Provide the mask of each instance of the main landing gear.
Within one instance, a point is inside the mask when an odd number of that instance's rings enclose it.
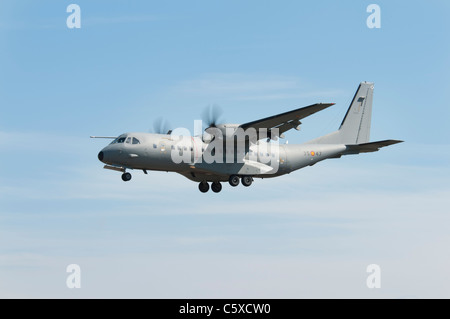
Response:
[[[218,193],[222,190],[222,186],[220,182],[214,182],[211,184],[211,188],[213,192]]]
[[[222,186],[220,182],[213,182],[211,185],[211,190],[216,193],[218,193],[222,190]],[[206,182],[204,181],[199,183],[199,190],[204,193],[208,192],[210,188],[209,184]]]
[[[209,191],[209,184],[206,182],[200,182],[198,188],[199,186],[199,190],[203,193],[205,193]]]
[[[234,187],[238,186],[240,181],[238,176],[236,175],[231,175],[229,179],[229,184]]]
[[[231,175],[229,179],[229,184],[234,187],[238,186],[240,182],[246,187],[250,186],[253,182],[253,178],[250,176],[244,176],[240,177],[236,175]],[[203,193],[209,192],[210,186],[207,181],[203,181],[199,183],[199,190]],[[211,185],[211,190],[216,193],[219,193],[222,189],[222,184],[219,182],[212,182]]]
[[[242,176],[241,180],[242,184],[246,187],[250,186],[252,184],[253,178],[250,176]]]
[[[242,176],[241,178],[242,186],[243,184],[246,188],[247,187],[251,185],[253,181],[253,178],[250,176]],[[235,175],[231,175],[229,178],[229,184],[234,187],[238,186],[240,181],[239,178],[239,176]]]

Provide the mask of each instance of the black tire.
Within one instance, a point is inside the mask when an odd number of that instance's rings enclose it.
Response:
[[[238,176],[236,175],[231,175],[229,178],[229,184],[234,187],[238,186],[240,182],[240,180]]]
[[[200,185],[198,186],[200,191],[203,193],[205,193],[209,191],[209,187],[210,188],[208,183],[206,182],[202,182],[198,184]]]
[[[242,186],[243,184],[246,188],[247,187],[251,185],[253,180],[251,176],[244,176],[241,178]]]
[[[125,181],[130,181],[132,177],[130,173],[123,173],[122,176],[122,180]]]
[[[222,190],[222,186],[220,182],[215,182],[211,184],[211,188],[213,192],[218,193]]]

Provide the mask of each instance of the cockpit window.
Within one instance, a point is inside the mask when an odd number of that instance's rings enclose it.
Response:
[[[123,136],[124,137],[119,137],[112,141],[111,144],[121,143],[134,144],[140,144],[140,142],[137,138],[133,137],[129,137]]]
[[[124,143],[127,137],[126,136],[124,137],[119,137],[112,141],[111,144],[122,143]]]

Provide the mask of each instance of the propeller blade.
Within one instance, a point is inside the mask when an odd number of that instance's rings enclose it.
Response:
[[[203,122],[208,126],[206,127],[216,127],[216,126],[219,122],[223,113],[223,111],[221,107],[215,104],[214,105],[210,105],[203,110],[202,114],[202,118]]]
[[[157,119],[156,117],[153,123],[153,132],[159,134],[167,134],[170,130],[170,125],[168,121],[162,117],[158,117]]]

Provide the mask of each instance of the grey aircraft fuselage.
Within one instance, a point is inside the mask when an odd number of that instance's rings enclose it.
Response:
[[[370,82],[361,82],[352,100],[345,116],[338,130],[302,144],[294,145],[277,143],[278,139],[284,137],[283,133],[294,128],[298,130],[302,119],[333,105],[333,103],[320,103],[243,124],[225,124],[213,125],[215,130],[222,134],[181,137],[170,133],[164,134],[140,133],[125,133],[114,139],[112,143],[102,149],[98,155],[99,160],[106,164],[104,168],[123,172],[122,180],[129,181],[132,175],[125,170],[142,170],[146,175],[148,170],[175,172],[199,183],[200,192],[207,192],[211,182],[211,189],[216,193],[222,190],[221,182],[228,181],[231,186],[236,187],[240,182],[245,186],[250,186],[255,178],[268,178],[280,176],[330,158],[338,158],[342,156],[377,151],[381,148],[401,142],[400,140],[386,140],[369,142],[371,123],[373,92],[374,85]],[[253,139],[237,134],[242,131],[249,132],[257,132]],[[235,146],[244,140],[243,147]],[[236,144],[228,144],[232,139]]]
[[[269,151],[259,152],[257,146],[250,146],[249,151],[244,154],[240,152],[236,154],[241,159],[230,164],[224,157],[221,162],[207,163],[203,155],[209,144],[203,142],[200,137],[191,137],[191,143],[183,143],[167,134],[137,133],[126,133],[119,136],[118,139],[124,138],[125,142],[111,144],[105,147],[99,155],[99,159],[106,164],[130,169],[143,170],[154,170],[176,172],[181,174],[194,181],[201,182],[205,180],[209,182],[221,182],[228,181],[230,175],[250,175],[256,178],[267,178],[280,176],[316,163],[322,160],[338,156],[347,149],[343,144],[305,144],[295,145],[283,144],[277,145],[277,151],[270,152],[270,146],[266,146]],[[172,158],[172,152],[187,152],[191,162],[175,163]],[[249,153],[255,153],[254,160],[249,157]],[[268,165],[266,163],[276,161],[277,165]],[[137,143],[133,144],[133,138]],[[127,143],[127,139],[132,142]],[[261,166],[255,163],[263,164]]]

